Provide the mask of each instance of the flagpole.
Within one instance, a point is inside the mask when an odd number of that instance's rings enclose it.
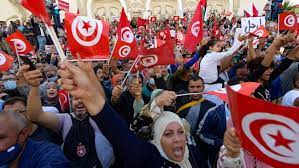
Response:
[[[55,31],[53,27],[54,26],[50,26],[45,23],[46,28],[49,33],[52,40],[55,46],[62,61],[66,58],[66,57],[62,48],[60,44]]]
[[[17,50],[16,43],[14,41],[14,46],[17,57],[18,61],[19,69],[21,66],[21,62],[19,54]]]
[[[112,51],[108,61],[108,65],[110,65],[110,62],[112,58],[114,52],[117,42],[117,40],[115,43]]]
[[[138,55],[138,56],[135,60],[132,66],[126,75],[122,82],[121,87],[124,87],[122,86],[126,83],[125,82],[130,74],[136,63],[139,61],[140,55]]]
[[[201,92],[199,93],[190,93],[180,94],[176,96],[178,97],[186,96],[197,95],[204,94],[206,92]]]

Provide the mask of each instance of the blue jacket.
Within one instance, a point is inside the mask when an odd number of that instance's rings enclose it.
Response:
[[[223,144],[223,140],[224,134],[226,130],[226,120],[225,105],[223,104],[209,111],[208,111],[199,126],[199,129],[197,130],[197,134],[199,137],[209,149],[210,150],[216,149],[220,148]]]
[[[158,168],[165,167],[180,168],[180,166],[168,161],[161,156],[157,148],[152,144],[146,141],[140,139],[132,132],[128,128],[126,123],[114,110],[110,105],[106,103],[102,111],[95,116],[92,117],[93,119],[101,130],[103,134],[109,141],[112,145],[115,152],[120,158],[124,163],[124,168]],[[200,154],[195,147],[189,146],[189,160],[193,168],[204,168],[205,164],[201,158],[202,158]]]
[[[28,139],[23,153],[22,154],[19,161],[18,167],[21,168],[66,168],[70,167],[69,162],[65,156],[64,155],[61,149],[57,145],[50,143],[46,141],[36,141],[29,139]]]
[[[225,105],[223,104],[221,105],[213,108],[208,111],[199,125],[199,129],[197,131],[197,136],[199,136],[194,139],[199,140],[196,142],[203,155],[203,156],[207,161],[208,159],[209,167],[214,164],[217,159],[217,158],[220,148],[223,144],[224,132],[225,134],[226,128],[226,118]]]

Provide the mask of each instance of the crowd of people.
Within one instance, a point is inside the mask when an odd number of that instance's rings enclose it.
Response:
[[[148,167],[153,168],[167,167],[182,168],[204,168],[208,167],[235,168],[271,167],[241,148],[241,141],[231,123],[229,105],[215,96],[206,94],[195,94],[177,97],[178,94],[189,93],[202,93],[229,85],[234,85],[249,81],[261,84],[252,94],[255,98],[286,106],[299,107],[299,42],[296,32],[292,31],[278,33],[273,27],[266,25],[271,35],[262,39],[255,49],[253,42],[255,37],[242,36],[235,38],[235,29],[241,27],[239,17],[228,18],[224,16],[211,14],[204,25],[204,38],[193,53],[185,49],[178,43],[172,56],[176,58],[176,65],[160,65],[130,74],[134,60],[117,60],[113,58],[108,62],[103,61],[83,62],[79,60],[76,65],[66,61],[61,62],[59,56],[43,23],[33,16],[26,22],[14,21],[0,26],[1,50],[12,55],[16,55],[5,41],[6,37],[17,30],[21,31],[35,49],[30,55],[36,62],[36,69],[32,70],[29,65],[23,64],[19,67],[17,60],[8,72],[1,72],[0,89],[0,168],[13,167],[27,168],[40,167],[58,167],[92,168],[96,167],[111,168],[127,167],[132,168]],[[139,45],[143,40],[145,46],[151,48],[155,46],[155,34],[168,26],[173,33],[180,31],[186,33],[191,16],[186,12],[179,22],[169,18],[153,22],[140,32],[136,26],[136,20],[130,21]],[[64,23],[59,20],[59,11],[54,4],[47,0],[47,8],[52,17],[59,40],[67,56],[71,57],[63,27]],[[115,45],[118,21],[112,21],[110,29],[110,46]],[[61,90],[69,92],[70,98],[66,104],[58,98]],[[219,27],[215,31],[215,23]]]

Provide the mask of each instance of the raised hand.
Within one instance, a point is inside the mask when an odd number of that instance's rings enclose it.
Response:
[[[43,79],[41,70],[39,69],[34,70],[32,71],[28,71],[29,69],[29,65],[24,65],[19,69],[21,69],[20,72],[19,76],[21,76],[22,73],[23,75],[23,76],[30,86],[34,87],[38,87]]]
[[[170,106],[176,98],[176,93],[172,91],[163,91],[163,93],[157,97],[155,101],[156,101],[157,106],[161,107],[161,108],[165,106]]]
[[[61,77],[61,83],[64,89],[66,90],[73,96],[81,99],[83,103],[86,107],[87,108],[89,113],[94,116],[95,115],[99,113],[102,109],[105,103],[105,96],[103,93],[100,82],[98,81],[96,76],[92,69],[92,63],[90,62],[82,62],[80,59],[78,62],[78,66],[76,66],[66,61],[60,64],[60,70],[58,70],[58,73]]]
[[[117,102],[117,101],[119,97],[123,91],[123,87],[119,86],[121,85],[117,85],[113,88],[112,93],[112,102],[115,102],[113,103]]]
[[[227,155],[232,158],[234,158],[239,157],[240,153],[241,145],[240,141],[236,133],[236,130],[233,128],[228,128],[225,133],[224,136],[224,146],[226,147],[227,151],[226,155]]]

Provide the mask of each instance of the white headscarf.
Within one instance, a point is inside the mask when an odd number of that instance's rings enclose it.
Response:
[[[290,91],[285,94],[282,100],[282,105],[287,106],[294,106],[294,103],[297,98],[299,98],[299,91],[298,89],[294,89]]]
[[[185,151],[183,160],[181,162],[177,162],[172,160],[168,158],[163,149],[161,145],[161,138],[163,134],[163,133],[168,125],[173,122],[177,122],[184,130],[185,133],[185,131],[182,120],[181,120],[179,116],[174,113],[166,111],[164,112],[163,112],[155,122],[154,125],[154,134],[152,143],[156,146],[159,151],[161,156],[167,160],[174,163],[179,165],[182,168],[192,168],[192,166],[190,162],[189,161],[189,151],[186,143],[185,150]]]

